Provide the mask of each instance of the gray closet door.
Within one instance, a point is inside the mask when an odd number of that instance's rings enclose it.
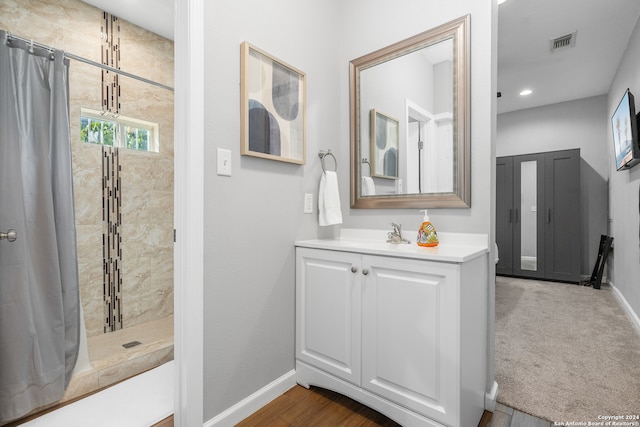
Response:
[[[499,262],[496,269],[497,274],[562,281],[579,282],[581,269],[580,149],[496,158],[496,241],[499,251]]]
[[[545,277],[549,279],[576,282],[580,281],[581,247],[581,221],[580,166],[580,151],[577,149],[545,153],[545,201],[544,224],[545,246],[544,254],[545,260]]]
[[[515,215],[513,207],[513,157],[503,157],[497,158],[496,171],[496,243],[498,247],[498,251],[499,261],[496,267],[497,274],[509,275],[513,274],[513,235]]]

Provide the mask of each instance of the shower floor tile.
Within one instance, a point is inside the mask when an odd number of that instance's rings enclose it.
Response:
[[[147,322],[143,324],[88,338],[89,355],[92,366],[98,371],[112,366],[169,346],[173,346],[174,335],[173,330],[174,316],[169,316],[163,319]],[[123,345],[138,340],[141,344],[127,349]]]
[[[165,318],[109,333],[88,338],[89,355],[91,364],[99,373],[99,387],[104,387],[155,367],[173,359],[173,315]],[[127,348],[123,346],[134,341],[140,342],[140,344]]]
[[[62,401],[63,402],[82,396],[159,366],[168,361],[173,360],[173,315],[165,318],[109,333],[88,338],[89,357],[92,369],[74,375]],[[137,340],[141,344],[128,348],[123,347],[123,345]]]

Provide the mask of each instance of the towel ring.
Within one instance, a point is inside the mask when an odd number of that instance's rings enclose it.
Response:
[[[369,176],[371,176],[371,165],[367,158],[362,158],[361,162],[364,164],[367,164],[369,167]]]
[[[335,165],[335,171],[337,171],[337,160],[331,150],[327,150],[327,152],[322,152],[321,150],[318,154],[319,158],[321,159],[321,163],[323,172],[327,171],[325,167],[325,157],[330,156],[333,158]]]

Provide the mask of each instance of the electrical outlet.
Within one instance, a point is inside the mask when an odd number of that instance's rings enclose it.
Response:
[[[313,213],[313,194],[307,193],[305,193],[304,202],[304,212],[305,214],[309,214]]]
[[[218,148],[217,151],[217,175],[226,176],[231,176],[231,152],[230,150]]]

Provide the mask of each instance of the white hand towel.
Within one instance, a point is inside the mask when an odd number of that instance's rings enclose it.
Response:
[[[337,175],[335,171],[325,171],[322,176],[320,181],[318,201],[319,219],[319,226],[325,226],[337,224],[342,224],[342,219],[338,186]]]
[[[368,176],[364,176],[363,178],[362,176],[362,183],[361,192],[362,196],[370,196],[375,195],[375,186],[374,182],[372,178]]]

